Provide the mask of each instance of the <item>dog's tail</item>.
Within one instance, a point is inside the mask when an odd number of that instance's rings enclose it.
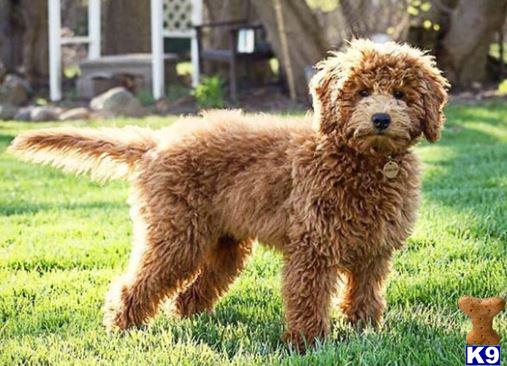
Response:
[[[81,173],[91,172],[93,177],[104,179],[117,178],[127,178],[134,169],[144,154],[157,145],[155,134],[151,130],[134,127],[119,128],[87,129],[64,127],[30,131],[22,134],[15,138],[7,151],[31,161],[56,166],[72,172]]]

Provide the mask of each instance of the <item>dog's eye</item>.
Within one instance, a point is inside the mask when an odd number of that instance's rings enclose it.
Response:
[[[402,91],[394,91],[393,96],[397,99],[402,99],[405,95],[406,94]]]
[[[360,90],[358,94],[362,97],[368,97],[370,94],[368,90],[364,89],[362,90]]]

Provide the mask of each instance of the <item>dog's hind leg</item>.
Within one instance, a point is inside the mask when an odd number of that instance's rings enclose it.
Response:
[[[120,329],[121,330],[144,325],[149,318],[155,315],[161,302],[167,298],[174,295],[195,278],[201,266],[205,247],[209,243],[205,231],[192,226],[191,211],[184,212],[181,209],[176,217],[166,217],[167,214],[153,217],[140,210],[141,214],[134,216],[134,247],[128,270],[117,282],[113,283],[106,299],[105,306],[104,325],[110,330]]]
[[[223,236],[218,241],[217,246],[212,249],[205,257],[203,266],[200,273],[195,281],[184,291],[178,295],[175,301],[176,312],[178,316],[187,317],[205,311],[210,311],[216,302],[227,290],[229,286],[233,282],[243,269],[247,259],[250,255],[252,250],[253,240],[249,239],[239,241],[229,236]]]

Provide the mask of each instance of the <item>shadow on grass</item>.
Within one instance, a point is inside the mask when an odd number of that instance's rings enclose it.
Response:
[[[423,186],[424,196],[434,203],[448,207],[458,212],[472,213],[478,221],[470,224],[471,231],[484,236],[501,240],[507,240],[507,225],[500,211],[501,206],[505,199],[505,191],[499,187],[498,182],[507,179],[507,145],[496,137],[482,131],[463,127],[459,134],[473,134],[474,140],[481,144],[470,148],[465,144],[460,145],[457,140],[445,138],[437,144],[450,148],[453,153],[443,157],[438,161],[429,164],[440,167],[439,171],[424,179]],[[497,209],[496,215],[491,214]]]
[[[261,288],[240,298],[235,295],[225,299],[227,306],[218,306],[215,313],[211,315],[205,314],[181,321],[177,320],[166,321],[164,314],[159,314],[159,318],[163,323],[158,322],[141,331],[134,331],[131,338],[127,333],[112,337],[101,327],[99,318],[95,323],[92,318],[100,317],[98,311],[90,310],[86,313],[75,304],[74,312],[52,316],[54,309],[44,309],[42,314],[37,315],[39,321],[44,323],[44,327],[29,325],[17,328],[29,329],[20,334],[24,337],[47,334],[55,337],[80,336],[86,337],[91,333],[95,339],[99,336],[99,349],[88,349],[92,352],[99,351],[101,344],[113,341],[111,338],[119,337],[125,345],[148,347],[170,347],[174,345],[205,345],[218,354],[224,354],[230,360],[246,354],[258,357],[274,355],[285,362],[291,359],[298,360],[310,360],[316,357],[315,362],[306,364],[320,364],[318,357],[331,356],[329,364],[350,364],[350,360],[363,360],[365,364],[398,364],[395,360],[403,357],[399,364],[456,364],[462,357],[464,338],[459,324],[464,318],[448,310],[431,307],[415,306],[398,306],[388,312],[386,324],[380,331],[372,332],[358,333],[342,322],[333,320],[331,333],[324,343],[303,356],[293,353],[281,339],[283,328],[280,302],[271,289]],[[427,355],[432,363],[416,359]],[[19,322],[34,322],[28,317],[23,317]],[[261,298],[261,303],[252,302],[252,297]],[[275,306],[267,307],[265,303],[275,302]],[[17,336],[17,330],[13,330],[12,336]],[[28,296],[39,296],[36,292]],[[97,301],[93,306],[100,307]],[[52,319],[48,323],[45,319]]]
[[[0,148],[0,152],[2,152],[1,150],[8,148],[7,147],[10,143],[15,137],[14,135],[10,134],[0,133]]]
[[[462,143],[466,148],[466,142],[475,145],[481,144],[492,145],[501,143],[503,141],[492,134],[486,133],[477,128],[464,126],[458,123],[447,124],[443,133],[443,138],[435,144],[439,145],[437,146],[453,147],[460,143]],[[490,122],[483,122],[488,124]],[[491,124],[493,126],[498,128],[498,127]]]
[[[356,360],[369,358],[373,361],[379,357],[388,364],[396,352],[398,355],[407,354],[407,347],[413,350],[412,355],[428,353],[436,360],[454,360],[461,357],[464,340],[457,327],[449,326],[454,320],[449,321],[443,309],[423,308],[396,308],[389,314],[387,322],[381,330],[376,331],[368,330],[362,333],[358,332],[340,320],[333,319],[330,335],[315,349],[308,352],[305,358],[310,358],[331,352],[335,354],[334,360]],[[152,328],[148,331],[156,335],[168,331],[172,333],[174,344],[193,342],[204,344],[218,353],[225,353],[230,360],[246,352],[264,356],[275,353],[287,357],[299,357],[281,339],[284,327],[281,306],[276,307],[275,312],[269,312],[267,317],[262,304],[254,304],[244,300],[241,307],[231,306],[223,307],[219,306],[213,315],[203,314],[181,322],[175,319],[172,325]],[[252,315],[247,308],[258,308],[257,312],[263,314],[258,318],[252,319]],[[428,318],[435,318],[433,323],[428,323]],[[435,347],[442,352],[433,352]]]

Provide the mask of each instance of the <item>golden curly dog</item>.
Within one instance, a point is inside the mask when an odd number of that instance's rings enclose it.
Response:
[[[217,111],[204,113],[202,117],[183,119],[173,126],[159,131],[138,128],[96,129],[57,128],[24,133],[15,139],[9,150],[33,161],[47,163],[76,172],[90,172],[102,178],[122,177],[130,179],[133,188],[130,200],[135,239],[128,271],[111,288],[105,303],[105,325],[110,329],[124,329],[142,325],[153,316],[164,299],[173,298],[176,314],[187,316],[210,310],[240,273],[256,239],[283,252],[283,295],[287,326],[285,339],[300,350],[328,333],[331,301],[341,274],[347,279],[341,308],[353,325],[379,324],[385,305],[383,289],[394,250],[400,248],[411,232],[416,216],[420,186],[418,161],[410,149],[423,134],[430,143],[438,140],[444,120],[443,107],[447,99],[447,83],[430,56],[408,46],[390,43],[380,45],[364,40],[355,40],[345,51],[334,54],[317,65],[318,70],[310,85],[314,106],[314,125],[306,121],[285,122],[269,115],[243,115],[237,111]]]

